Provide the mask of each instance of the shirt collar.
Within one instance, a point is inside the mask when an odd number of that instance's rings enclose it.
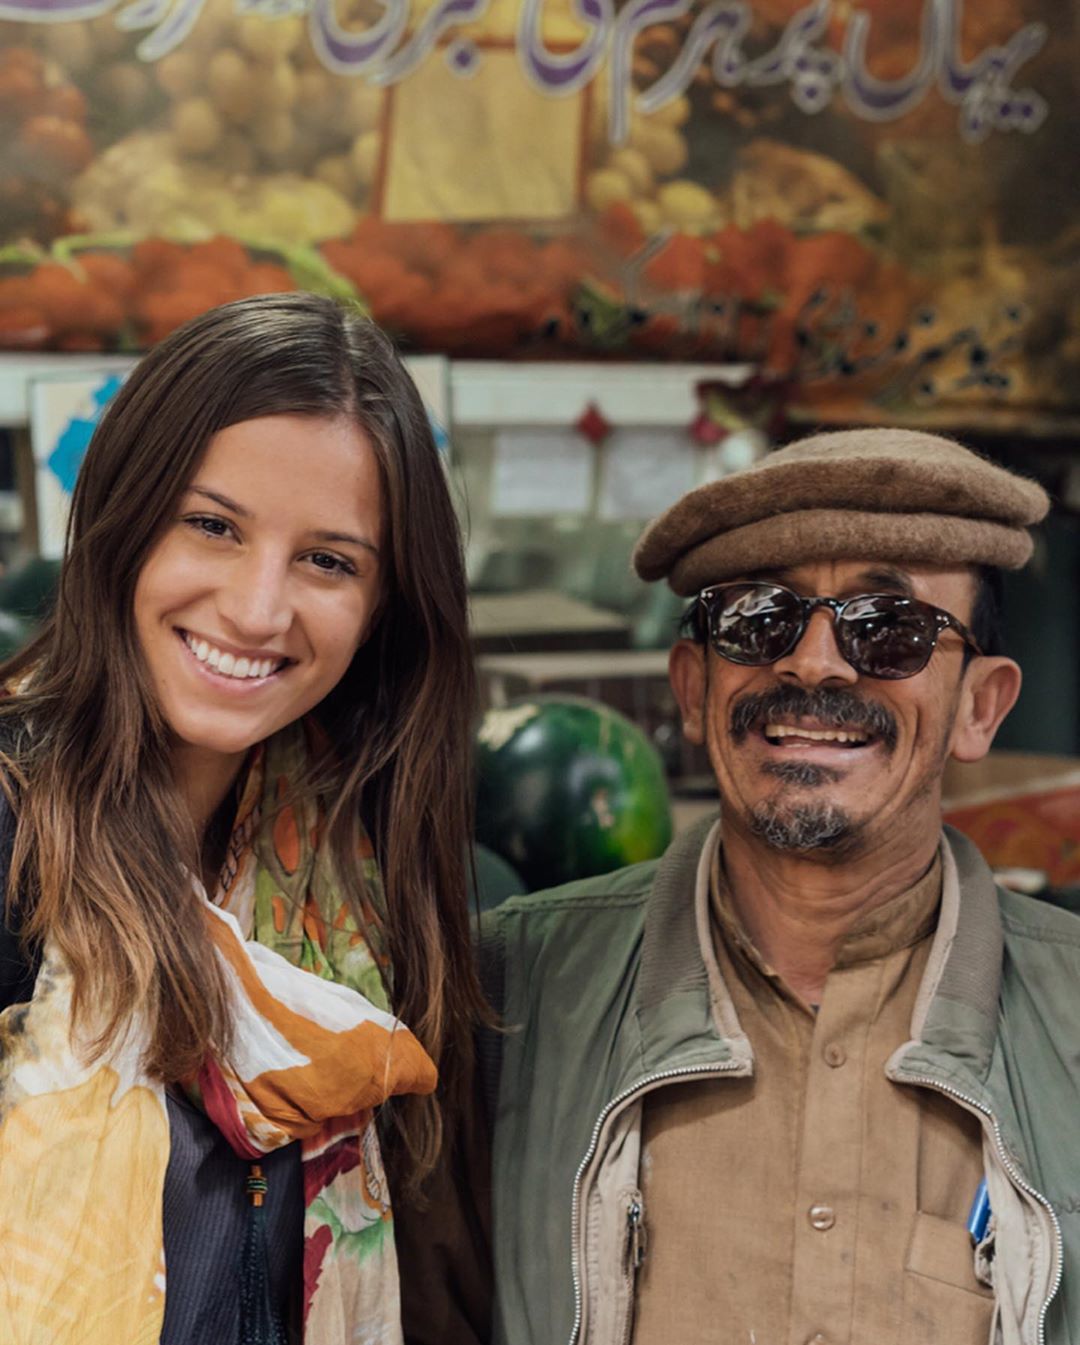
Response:
[[[858,916],[838,947],[834,968],[843,968],[878,959],[923,941],[936,927],[942,889],[942,869],[940,853],[936,851],[933,861],[925,873],[907,890]],[[710,888],[712,915],[720,934],[731,952],[744,958],[771,980],[778,975],[765,961],[753,943],[736,910],[723,867],[722,847],[718,847],[713,860]]]

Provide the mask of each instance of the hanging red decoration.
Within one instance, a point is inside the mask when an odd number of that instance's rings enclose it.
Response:
[[[575,423],[575,428],[597,448],[609,437],[615,427],[602,413],[595,402],[590,402],[586,409]]]

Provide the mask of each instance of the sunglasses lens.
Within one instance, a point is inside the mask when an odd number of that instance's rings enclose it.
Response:
[[[913,676],[927,665],[935,647],[938,630],[930,610],[916,600],[882,595],[870,595],[849,601],[837,621],[837,636],[842,654],[857,671],[873,677],[895,680]]]
[[[765,584],[729,585],[718,593],[710,606],[709,626],[711,643],[718,654],[732,662],[754,666],[775,662],[786,654],[797,640],[802,628],[802,612],[797,599],[788,590]]]

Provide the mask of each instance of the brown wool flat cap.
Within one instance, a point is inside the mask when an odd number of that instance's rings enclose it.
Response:
[[[752,467],[689,492],[648,526],[636,545],[632,564],[642,580],[666,579],[677,594],[689,596],[707,585],[760,570],[782,568],[822,559],[858,559],[946,565],[983,564],[1018,570],[1029,560],[1033,544],[1027,528],[1046,516],[1050,500],[1040,485],[992,463],[949,439],[933,434],[897,429],[854,429],[812,436],[771,454]]]

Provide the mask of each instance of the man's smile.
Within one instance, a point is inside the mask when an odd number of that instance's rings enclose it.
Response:
[[[874,741],[874,735],[864,730],[851,730],[823,727],[805,723],[789,723],[770,721],[763,726],[762,732],[767,742],[774,746],[796,747],[807,744],[821,744],[840,745],[848,749],[867,746]]]
[[[735,701],[730,712],[731,739],[737,746],[749,740],[760,743],[768,760],[805,759],[852,766],[856,761],[879,758],[878,748],[890,755],[897,744],[898,728],[895,716],[879,701],[866,699],[843,687],[819,687],[812,690],[796,686],[780,684],[759,692],[744,695]]]
[[[751,748],[766,773],[795,786],[814,787],[841,781],[856,768],[867,764],[878,770],[882,763],[881,736],[866,728],[834,727],[811,718],[770,716],[749,734],[735,741]]]

